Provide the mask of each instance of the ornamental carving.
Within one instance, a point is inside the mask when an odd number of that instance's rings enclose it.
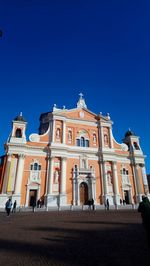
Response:
[[[32,134],[29,136],[29,140],[32,142],[39,142],[40,140],[40,136],[37,134]]]

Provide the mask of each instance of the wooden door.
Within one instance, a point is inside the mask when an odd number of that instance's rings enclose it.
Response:
[[[85,205],[89,204],[88,203],[88,187],[86,183],[82,182],[80,185],[80,204]]]

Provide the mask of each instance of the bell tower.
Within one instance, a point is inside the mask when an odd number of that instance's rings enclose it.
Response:
[[[139,137],[134,134],[130,129],[130,127],[127,132],[125,134],[125,138],[123,140],[124,143],[127,144],[129,151],[133,153],[134,154],[138,153],[142,153],[142,151],[140,147],[139,141]]]
[[[12,122],[12,131],[7,142],[12,143],[20,143],[25,144],[26,142],[26,134],[25,136],[27,123],[26,121],[22,115],[22,111]]]
[[[132,170],[133,172],[135,187],[136,203],[140,202],[142,199],[142,195],[143,193],[149,196],[148,182],[147,179],[145,165],[145,156],[140,146],[139,139],[138,135],[137,137],[130,129],[125,133],[125,137],[123,140],[124,143],[127,144],[129,152],[131,163]],[[142,186],[142,182],[143,184],[145,186]]]

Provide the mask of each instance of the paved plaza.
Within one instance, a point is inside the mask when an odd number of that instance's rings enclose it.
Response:
[[[4,212],[0,212],[0,265],[30,266],[61,265],[110,265],[131,266],[129,265],[143,266],[150,258],[150,251],[147,246],[146,235],[141,223],[141,218],[137,210],[121,210],[117,211],[113,210],[108,211],[103,210],[99,211],[70,211],[28,212],[12,213],[8,218]]]

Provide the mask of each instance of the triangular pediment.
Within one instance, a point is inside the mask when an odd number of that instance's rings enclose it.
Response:
[[[96,121],[98,118],[97,114],[96,114],[85,108],[73,108],[75,109],[66,110],[62,110],[57,112],[57,110],[54,114],[56,115],[65,116],[66,118],[75,119],[91,121]]]
[[[101,121],[105,121],[105,122],[109,120],[108,116],[99,115],[93,112],[86,108],[75,108],[73,109],[61,109],[57,110],[54,112],[53,113],[54,115],[63,116],[67,118],[74,119],[76,119],[86,121],[96,121],[100,119]]]

